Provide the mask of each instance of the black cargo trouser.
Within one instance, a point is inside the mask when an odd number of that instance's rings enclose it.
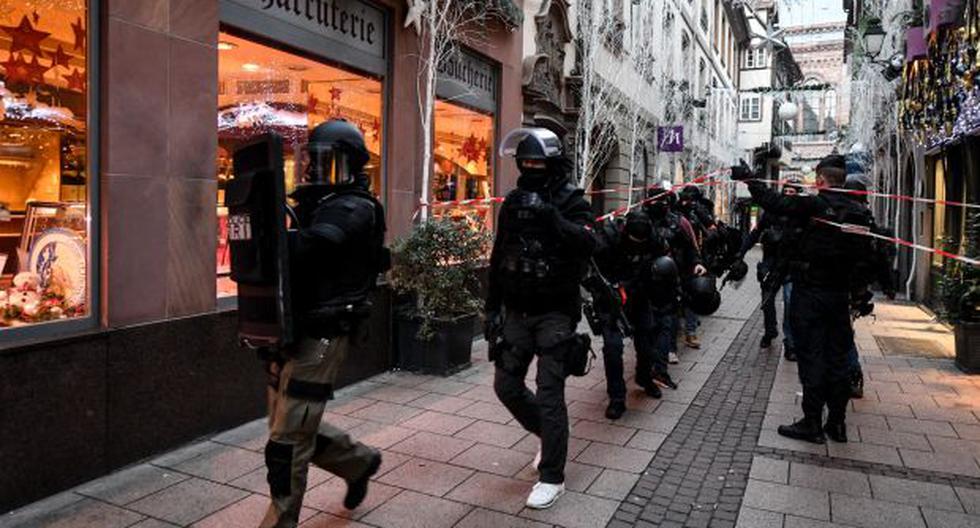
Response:
[[[538,436],[541,441],[542,458],[538,468],[541,482],[556,484],[563,483],[569,436],[569,425],[564,391],[566,378],[565,357],[567,349],[573,342],[575,323],[569,315],[558,312],[550,312],[539,315],[506,313],[503,330],[504,338],[508,346],[500,354],[496,361],[494,388],[498,397],[524,429]],[[525,382],[530,364],[536,355],[538,359],[536,382],[537,394],[531,393]]]
[[[799,376],[803,389],[802,407],[805,418],[813,423],[822,423],[823,407],[828,407],[828,423],[843,423],[846,413],[846,407],[850,397],[848,353],[853,339],[853,330],[851,325],[848,294],[804,284],[793,283],[790,315],[798,362]]]

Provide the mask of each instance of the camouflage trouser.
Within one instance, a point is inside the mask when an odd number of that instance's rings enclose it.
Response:
[[[260,528],[291,528],[296,527],[307,483],[308,464],[312,463],[348,481],[355,480],[363,476],[370,466],[375,451],[371,448],[354,441],[343,431],[321,421],[325,406],[332,394],[332,385],[353,341],[354,336],[343,336],[329,341],[306,338],[298,342],[290,359],[278,370],[279,380],[275,391],[270,389],[270,438],[264,451],[272,500]]]

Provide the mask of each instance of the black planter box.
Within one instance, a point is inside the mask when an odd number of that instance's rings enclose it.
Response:
[[[965,372],[972,374],[976,374],[980,373],[980,323],[960,323],[955,326],[956,363],[959,368]]]
[[[449,320],[435,322],[435,335],[430,341],[422,341],[417,337],[421,324],[420,320],[402,315],[398,315],[397,322],[398,367],[404,370],[445,376],[466,368],[471,364],[473,337],[477,316],[473,315]]]

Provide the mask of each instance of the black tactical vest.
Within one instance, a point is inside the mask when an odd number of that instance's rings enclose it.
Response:
[[[582,191],[567,183],[557,188],[539,193],[517,188],[508,195],[502,207],[501,222],[498,229],[500,259],[499,270],[504,302],[509,308],[530,313],[541,313],[553,310],[574,309],[572,305],[577,306],[580,294],[579,285],[587,269],[587,255],[576,255],[562,243],[560,236],[549,220],[541,217],[539,212],[540,204],[551,204],[564,214],[574,205],[576,200],[582,200]]]
[[[848,291],[858,279],[860,263],[873,254],[871,239],[865,235],[846,232],[838,227],[821,222],[819,218],[839,224],[846,224],[870,229],[873,224],[873,218],[869,210],[849,197],[837,194],[823,193],[816,198],[825,202],[826,207],[823,212],[812,219],[804,231],[799,246],[797,265],[793,267],[793,281],[812,286],[839,291]]]
[[[302,224],[296,245],[297,256],[294,260],[294,290],[300,312],[312,325],[322,324],[326,321],[365,317],[369,308],[368,297],[376,285],[378,275],[386,271],[390,259],[384,246],[385,222],[383,207],[370,193],[359,189],[348,189],[323,197],[311,210],[300,213]]]

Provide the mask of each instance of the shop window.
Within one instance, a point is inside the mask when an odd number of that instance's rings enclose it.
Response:
[[[934,248],[944,249],[947,247],[946,220],[946,207],[943,203],[946,199],[946,180],[944,159],[938,158],[934,163],[934,180],[936,205],[934,205],[933,216]],[[943,263],[944,257],[938,253],[934,253],[932,259],[933,266],[941,267]]]
[[[284,138],[286,191],[290,193],[303,178],[297,156],[305,144],[309,130],[327,120],[337,117],[350,121],[363,132],[371,158],[366,168],[372,192],[379,196],[383,196],[382,159],[383,94],[382,82],[378,79],[249,40],[224,31],[219,36],[218,160],[218,246],[217,263],[218,297],[236,296],[236,286],[230,279],[230,261],[227,240],[227,209],[224,205],[224,186],[232,175],[232,156],[237,148],[264,133],[275,132]]]
[[[83,0],[71,2],[5,2],[0,14],[0,115],[0,299],[0,329],[86,317],[90,312],[91,288],[91,234],[89,199],[91,193],[88,148],[88,111],[87,2]]]
[[[492,116],[450,103],[438,99],[435,110],[435,147],[433,177],[430,191],[434,201],[478,200],[492,197],[494,190],[493,162],[494,158],[494,120]],[[432,208],[435,217],[450,217],[468,222],[475,227],[492,228],[493,204],[473,203],[466,205],[443,205]]]

